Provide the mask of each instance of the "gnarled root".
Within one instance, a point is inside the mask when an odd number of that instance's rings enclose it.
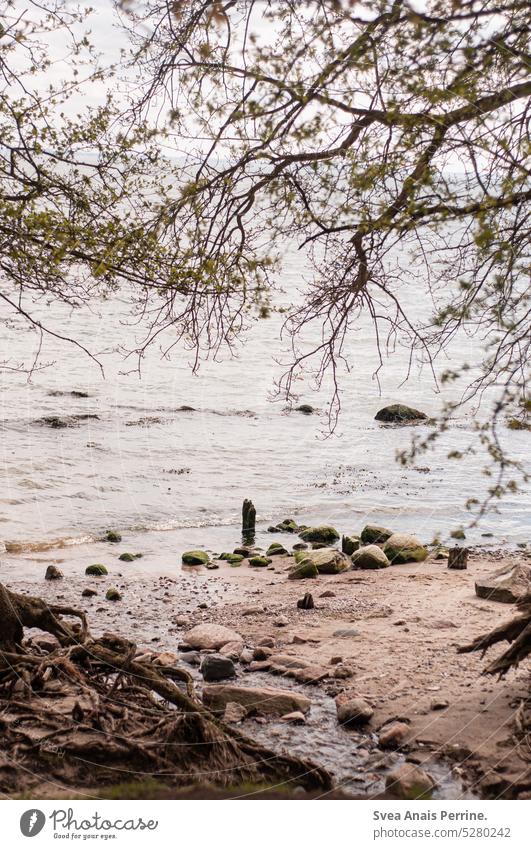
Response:
[[[531,596],[526,596],[518,602],[517,607],[522,613],[484,635],[475,639],[472,643],[459,648],[458,652],[462,653],[476,651],[480,651],[484,654],[490,646],[505,640],[512,644],[509,648],[484,669],[484,674],[494,674],[505,675],[511,667],[517,667],[531,652]]]
[[[0,790],[4,793],[21,793],[47,781],[65,788],[97,787],[138,778],[157,778],[171,786],[207,781],[224,786],[246,783],[274,783],[295,782],[309,789],[326,790],[332,786],[329,773],[309,762],[278,754],[248,738],[211,714],[195,696],[191,674],[182,668],[162,666],[138,654],[135,644],[111,633],[94,640],[89,634],[84,614],[73,609],[48,607],[41,599],[17,595],[0,585],[0,726],[4,740],[0,760]],[[36,646],[30,654],[22,648],[23,627],[41,628],[57,636],[62,646],[47,654]],[[82,627],[70,626],[61,615],[78,615]]]

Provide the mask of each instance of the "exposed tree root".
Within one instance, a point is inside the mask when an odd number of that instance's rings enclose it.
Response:
[[[531,652],[531,595],[527,595],[518,602],[517,608],[521,611],[521,615],[517,616],[483,636],[476,638],[473,642],[458,649],[460,653],[475,651],[480,651],[484,654],[490,646],[505,640],[512,644],[509,648],[485,668],[484,674],[496,674],[503,676],[513,667],[517,667]]]
[[[162,666],[147,658],[137,659],[136,644],[110,633],[96,639],[90,636],[84,614],[72,608],[48,606],[42,599],[12,593],[0,584],[0,728],[4,739],[0,759],[0,791],[10,794],[24,792],[46,780],[68,788],[81,788],[154,777],[172,786],[188,786],[195,781],[227,786],[245,782],[279,784],[292,781],[310,790],[331,788],[330,774],[312,763],[278,754],[247,738],[212,715],[195,696],[191,674],[179,667]],[[24,627],[44,630],[58,638],[61,647],[48,653],[24,639]],[[66,615],[80,618],[81,625],[72,625],[61,618]]]

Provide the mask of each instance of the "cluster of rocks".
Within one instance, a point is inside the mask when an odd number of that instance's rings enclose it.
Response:
[[[299,526],[290,518],[267,530],[298,535],[304,542],[293,545],[291,552],[280,542],[272,542],[265,552],[250,546],[241,546],[232,552],[225,552],[212,558],[207,552],[199,550],[186,551],[181,557],[184,565],[219,568],[215,561],[224,561],[233,566],[240,566],[245,559],[251,567],[269,567],[276,556],[292,556],[295,562],[289,570],[289,579],[315,578],[318,574],[336,574],[351,569],[380,569],[391,565],[412,562],[421,562],[428,557],[428,549],[413,535],[398,533],[384,527],[367,524],[359,534],[344,535],[341,540],[341,551],[334,546],[340,539],[340,535],[334,527],[326,525],[309,527]]]

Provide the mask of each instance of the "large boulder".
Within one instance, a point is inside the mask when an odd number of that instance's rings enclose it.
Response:
[[[235,642],[242,642],[242,637],[237,632],[225,626],[212,623],[198,624],[185,634],[184,641],[190,648],[200,650],[210,649],[219,650],[228,643]]]
[[[204,686],[203,691],[203,701],[206,706],[213,711],[222,714],[229,703],[236,703],[242,705],[248,712],[253,711],[263,715],[282,716],[293,711],[300,711],[305,715],[311,707],[311,700],[295,691],[266,687],[244,687],[232,684]]]
[[[385,543],[392,535],[394,532],[384,527],[372,524],[368,524],[363,529],[360,536],[362,542],[367,545],[370,544]]]
[[[505,603],[515,603],[523,596],[531,592],[531,566],[510,564],[484,578],[478,579],[475,584],[475,592],[478,597]]]
[[[423,562],[428,556],[428,551],[417,538],[409,534],[395,533],[385,542],[383,550],[392,564],[401,564],[409,562]]]
[[[377,569],[384,568],[390,565],[389,559],[379,546],[375,545],[366,545],[355,551],[351,557],[352,566],[356,569]]]
[[[424,420],[428,418],[426,414],[414,408],[401,404],[392,404],[380,409],[375,416],[375,420],[387,423],[405,423]]]
[[[308,562],[314,565],[320,574],[337,574],[351,568],[351,563],[348,556],[334,548],[321,548],[316,550],[295,552],[294,556],[297,564]]]
[[[299,535],[305,542],[314,542],[327,544],[331,544],[339,540],[340,536],[335,528],[330,526],[322,525],[307,528],[301,531]]]

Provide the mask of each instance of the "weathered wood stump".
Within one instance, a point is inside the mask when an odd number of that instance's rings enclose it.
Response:
[[[467,565],[469,549],[457,546],[450,549],[448,553],[448,569],[458,569],[462,570],[467,568]]]
[[[302,609],[308,610],[314,608],[314,602],[313,597],[311,593],[306,593],[303,598],[302,598],[297,601],[297,608]]]
[[[242,536],[244,541],[254,542],[255,534],[256,512],[255,508],[251,500],[245,498],[242,508]]]

